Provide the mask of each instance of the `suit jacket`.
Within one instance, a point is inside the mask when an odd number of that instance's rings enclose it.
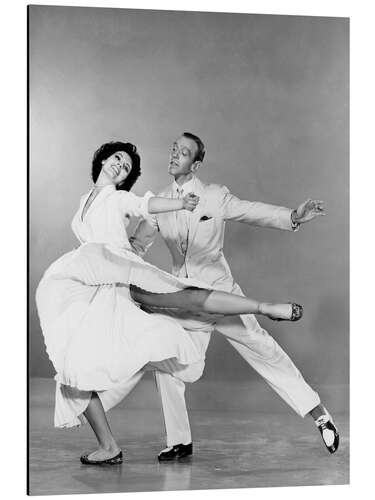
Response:
[[[178,234],[176,218],[176,212],[170,212],[158,214],[140,222],[133,236],[130,240],[132,246],[139,255],[143,256],[151,245],[159,230],[173,258],[172,274],[181,277],[195,278],[216,288],[231,292],[235,285],[229,266],[223,254],[224,233],[226,221],[235,221],[257,226],[275,228],[293,231],[291,220],[292,209],[263,203],[242,200],[231,194],[227,187],[215,184],[205,184],[195,176],[193,192],[200,197],[200,202],[195,211],[189,214],[188,244],[186,252],[182,250]],[[158,194],[164,197],[173,197],[173,183]]]

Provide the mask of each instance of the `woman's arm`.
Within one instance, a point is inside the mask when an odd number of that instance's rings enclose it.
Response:
[[[150,197],[148,204],[148,210],[150,214],[154,214],[164,212],[176,211],[184,209],[192,211],[197,207],[200,198],[192,193],[189,193],[180,199],[176,199],[159,197]]]

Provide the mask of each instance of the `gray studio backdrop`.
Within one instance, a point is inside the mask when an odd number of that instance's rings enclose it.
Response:
[[[203,180],[227,185],[238,197],[294,207],[309,196],[325,200],[329,216],[312,222],[295,234],[269,229],[258,229],[238,223],[227,223],[225,251],[235,276],[247,294],[261,299],[297,301],[305,305],[305,318],[298,324],[262,322],[291,356],[312,384],[347,384],[349,351],[349,263],[348,68],[348,19],[234,14],[197,13],[40,6],[32,6],[29,11],[30,117],[30,376],[50,377],[54,372],[45,352],[34,301],[35,288],[47,265],[77,244],[69,226],[80,196],[90,188],[90,162],[94,150],[105,141],[119,139],[133,141],[141,150],[143,175],[133,191],[137,194],[160,189],[172,180],[167,175],[168,151],[171,143],[182,131],[190,131],[202,137],[207,147],[207,155],[199,174]],[[209,346],[205,378],[244,381],[256,376],[227,342],[217,335]],[[159,239],[146,258],[166,269],[171,261],[165,246]]]

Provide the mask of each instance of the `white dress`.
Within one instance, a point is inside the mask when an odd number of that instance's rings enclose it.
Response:
[[[82,219],[82,213],[90,193],[82,197],[79,209],[72,222],[72,229],[81,243],[80,247],[62,256],[47,269],[37,289],[36,298],[40,321],[47,351],[56,371],[55,427],[70,427],[86,421],[82,414],[89,402],[92,391],[97,391],[106,411],[122,400],[121,386],[148,363],[174,358],[181,364],[191,364],[201,359],[201,355],[191,338],[174,318],[158,314],[149,314],[141,310],[130,296],[129,285],[133,284],[148,291],[159,293],[173,292],[200,283],[177,278],[147,263],[132,252],[126,230],[130,216],[148,217],[147,205],[152,193],[148,193],[142,198],[125,191],[117,191],[114,186],[107,186],[100,191]]]

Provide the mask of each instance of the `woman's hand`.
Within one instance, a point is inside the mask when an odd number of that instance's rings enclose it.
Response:
[[[194,211],[198,204],[200,199],[198,196],[193,193],[188,193],[188,194],[184,196],[182,200],[183,202],[183,209],[189,210],[190,211]]]
[[[155,197],[151,197],[148,202],[148,210],[150,214],[163,213],[163,212],[178,211],[184,209],[191,211],[195,209],[199,201],[199,197],[192,193],[190,193],[181,198],[173,198]]]

